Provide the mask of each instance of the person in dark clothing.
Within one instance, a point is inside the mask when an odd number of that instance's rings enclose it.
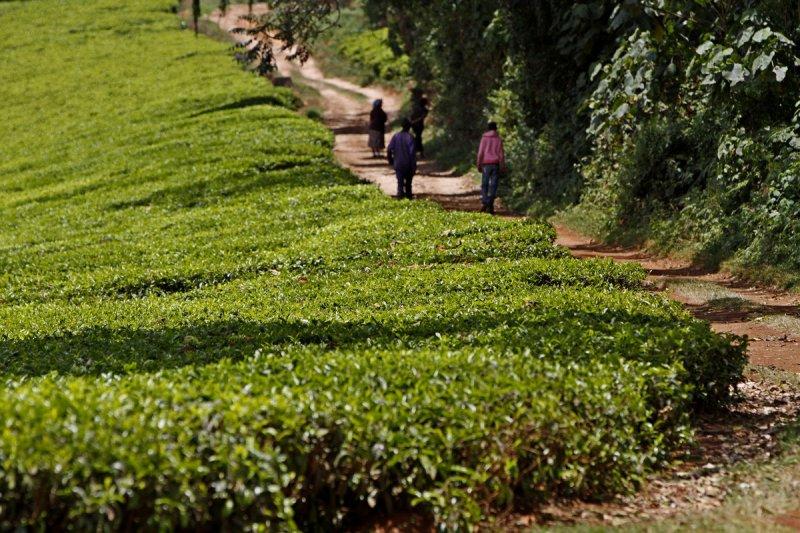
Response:
[[[379,158],[385,146],[385,130],[388,117],[382,107],[383,101],[379,99],[373,102],[373,107],[370,113],[369,128],[368,146],[372,149],[373,157]]]
[[[506,170],[506,165],[503,142],[497,131],[497,124],[489,121],[486,132],[482,137],[477,156],[477,168],[482,174],[481,195],[482,207],[481,211],[494,214],[494,204],[497,192],[500,174]]]
[[[418,92],[412,92],[412,106],[411,119],[412,129],[414,133],[415,147],[415,151],[419,154],[422,159],[424,157],[423,133],[425,126],[425,121],[429,113],[428,100]]]
[[[387,148],[387,157],[390,165],[394,168],[397,180],[397,199],[403,198],[412,199],[412,181],[417,169],[417,164],[414,139],[410,132],[412,125],[410,119],[404,119],[402,125],[402,131],[393,136]]]

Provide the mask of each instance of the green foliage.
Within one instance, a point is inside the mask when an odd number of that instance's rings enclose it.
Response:
[[[483,509],[478,505],[508,506],[515,491],[543,498],[548,490],[594,496],[630,485],[685,434],[683,415],[688,391],[671,369],[618,361],[596,362],[591,366],[543,361],[526,353],[501,355],[484,350],[439,350],[345,351],[297,350],[255,357],[249,361],[120,378],[57,378],[8,384],[1,397],[2,439],[15,445],[4,450],[1,484],[3,526],[38,523],[95,529],[98,521],[110,530],[123,527],[172,528],[204,523],[219,528],[253,528],[266,523],[289,529],[355,525],[354,518],[371,511],[390,511],[410,504],[430,508],[443,523],[453,527],[480,519]],[[43,514],[36,503],[38,494],[56,496]]]
[[[800,162],[796,158],[792,165],[772,177],[763,202],[758,205],[752,214],[753,222],[753,241],[746,246],[744,258],[746,262],[759,263],[766,262],[770,264],[785,266],[791,269],[800,268],[800,255],[795,244],[795,240],[798,234],[800,219]]]
[[[772,264],[791,271],[800,263],[790,215],[794,201],[790,186],[800,148],[796,106],[800,96],[797,47],[800,16],[796,3],[788,0],[712,2],[693,0],[590,0],[583,2],[507,2],[499,1],[414,2],[371,0],[367,6],[374,19],[384,18],[410,57],[413,75],[434,93],[436,112],[446,142],[463,150],[462,159],[471,160],[485,115],[498,121],[507,143],[510,173],[502,188],[505,200],[516,209],[546,214],[565,209],[585,230],[591,227],[605,240],[653,243],[659,250],[689,249],[698,261],[714,265],[731,258],[749,267]]]
[[[519,67],[509,60],[506,65],[506,71],[503,86],[490,94],[489,103],[491,110],[490,117],[498,123],[503,136],[510,179],[501,180],[501,192],[506,203],[515,210],[536,215],[551,214],[555,207],[569,204],[577,195],[583,180],[577,173],[572,159],[563,155],[565,150],[578,150],[583,143],[582,135],[573,135],[575,116],[567,107],[561,117],[539,128],[534,128],[528,124],[522,98],[518,90],[526,78]],[[557,175],[561,179],[552,179]]]
[[[235,67],[223,45],[180,31],[165,2],[69,1],[0,4],[0,18],[21,21],[0,35],[4,56],[0,96],[5,103],[0,152],[0,376],[0,529],[346,529],[368,514],[413,508],[446,527],[477,523],[499,509],[552,496],[600,496],[631,489],[689,438],[688,419],[692,406],[725,403],[741,374],[745,348],[694,320],[676,305],[641,290],[642,268],[599,261],[577,261],[553,244],[554,230],[544,223],[447,212],[428,202],[395,202],[333,164],[331,132],[296,113],[293,95]],[[28,22],[44,19],[60,20],[44,41]]]
[[[402,81],[408,78],[409,72],[408,56],[403,55],[397,56],[390,46],[388,38],[388,28],[366,31],[345,38],[338,46],[338,53],[358,68],[362,69],[370,74],[363,80],[368,83],[376,81]]]
[[[605,65],[597,68],[599,83],[588,103],[592,111],[592,155],[583,166],[588,186],[582,204],[601,208],[606,214],[605,235],[613,239],[639,234],[639,239],[650,238],[663,250],[689,246],[697,259],[715,265],[727,258],[738,257],[751,265],[769,263],[795,268],[798,258],[786,250],[797,248],[792,236],[782,230],[786,222],[770,225],[768,216],[783,218],[769,204],[791,199],[791,193],[782,189],[800,147],[800,140],[792,123],[793,104],[800,94],[800,81],[789,73],[800,61],[794,52],[795,42],[769,23],[768,12],[738,9],[704,18],[700,7],[682,20],[665,17],[660,32],[634,30]]]
[[[406,83],[410,74],[409,59],[390,38],[388,28],[381,26],[380,20],[374,25],[368,20],[360,3],[355,3],[348,7],[343,7],[334,19],[335,23],[319,37],[314,47],[315,57],[322,65],[327,72],[334,75],[352,78],[363,84],[378,83],[399,87]]]

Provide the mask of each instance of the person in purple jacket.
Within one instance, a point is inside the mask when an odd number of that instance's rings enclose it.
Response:
[[[404,119],[402,123],[402,131],[393,136],[387,148],[387,156],[389,164],[394,168],[397,180],[397,199],[405,198],[412,199],[412,181],[417,169],[417,164],[414,138],[410,132],[412,125],[410,119]]]

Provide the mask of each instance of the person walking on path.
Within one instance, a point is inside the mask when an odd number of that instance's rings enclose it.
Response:
[[[428,101],[418,90],[412,91],[412,106],[411,119],[412,129],[414,133],[415,147],[415,151],[419,154],[420,158],[424,158],[423,132],[425,127],[425,121],[429,113]]]
[[[370,113],[368,141],[368,145],[372,150],[373,158],[380,158],[385,145],[385,130],[388,117],[386,113],[383,109],[383,102],[380,98],[373,102],[373,107]]]
[[[487,130],[482,137],[477,156],[477,168],[482,173],[481,194],[482,207],[481,212],[487,212],[494,215],[494,202],[497,195],[498,183],[500,173],[505,171],[505,158],[503,142],[497,131],[497,123],[489,122],[487,126]]]
[[[397,180],[397,199],[412,199],[412,181],[417,169],[417,164],[414,138],[410,132],[412,125],[410,119],[404,119],[402,125],[402,131],[393,136],[387,148],[387,156],[389,164],[394,168]]]

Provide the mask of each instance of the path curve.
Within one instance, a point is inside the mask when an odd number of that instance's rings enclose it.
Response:
[[[749,336],[749,355],[751,363],[771,366],[800,373],[800,295],[773,291],[744,285],[723,274],[698,271],[688,263],[673,259],[657,258],[637,248],[618,248],[599,245],[587,237],[557,224],[558,243],[570,249],[573,255],[580,258],[607,258],[621,262],[638,262],[648,271],[650,287],[683,304],[697,317],[709,321],[715,331]],[[326,76],[313,59],[301,66],[276,53],[280,75],[292,78],[293,83],[311,86],[319,92],[324,102],[324,119],[335,135],[335,154],[340,163],[362,178],[376,184],[388,195],[396,194],[396,184],[392,171],[383,160],[373,159],[366,143],[368,116],[372,99],[382,98],[389,118],[396,118],[402,105],[402,96],[396,92],[381,87],[363,87],[342,79]],[[415,196],[436,201],[451,210],[477,211],[480,207],[479,190],[473,177],[440,169],[433,161],[422,161],[414,181]],[[244,25],[240,18],[248,13],[247,5],[232,5],[223,13],[216,9],[208,18],[227,31]],[[255,15],[266,13],[266,6],[259,4],[253,7]],[[242,43],[248,39],[243,35],[230,34]],[[510,212],[500,206],[499,212],[508,216]]]
[[[389,89],[378,87],[363,87],[342,79],[325,76],[313,58],[302,65],[286,60],[282,54],[276,54],[278,70],[281,76],[291,77],[294,84],[305,84],[317,90],[324,99],[324,121],[335,133],[335,154],[340,163],[350,169],[362,179],[375,183],[387,194],[396,195],[396,181],[392,170],[383,159],[374,159],[367,145],[367,123],[372,101],[379,98],[384,100],[384,107],[391,120],[398,117],[403,102],[402,95]],[[437,201],[449,209],[478,211],[481,205],[479,188],[471,176],[463,175],[438,168],[434,161],[419,162],[418,173],[413,182],[415,197]],[[244,24],[240,17],[248,15],[248,7],[244,5],[232,5],[223,13],[216,9],[208,18],[227,32]],[[257,15],[266,13],[266,6],[258,4],[253,7],[253,13]],[[241,42],[247,41],[247,35],[231,34],[233,38]],[[387,143],[391,135],[387,133]]]
[[[619,262],[635,262],[641,264],[648,273],[648,284],[651,289],[681,303],[696,317],[708,321],[715,331],[749,337],[748,356],[752,364],[771,366],[793,372],[800,372],[800,295],[758,287],[741,282],[731,275],[715,271],[705,271],[686,261],[655,256],[639,248],[628,248],[603,245],[562,225],[556,225],[558,237],[556,242],[568,248],[576,258],[606,258]]]

